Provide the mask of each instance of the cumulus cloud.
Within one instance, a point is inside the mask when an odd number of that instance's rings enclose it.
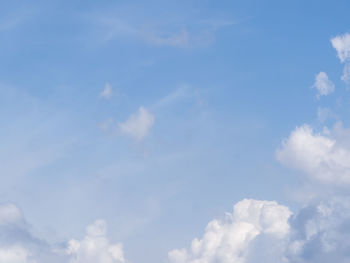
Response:
[[[350,84],[350,35],[349,33],[345,33],[345,34],[337,36],[331,39],[332,46],[336,49],[338,57],[342,63],[346,64],[345,65],[343,73],[342,80],[348,84]]]
[[[325,263],[339,262],[343,263],[350,262],[350,239],[349,235],[350,231],[350,198],[340,197],[331,198],[326,201],[320,201],[306,206],[293,216],[288,208],[271,201],[250,200],[246,199],[234,205],[234,212],[224,221],[214,220],[209,223],[202,238],[193,240],[190,249],[176,249],[169,252],[168,256],[170,263],[258,263],[262,262],[295,263],[308,263],[312,262]]]
[[[105,220],[98,220],[93,224],[86,228],[86,235],[81,241],[72,239],[67,242],[63,242],[59,245],[52,246],[45,241],[34,236],[30,233],[29,228],[20,210],[14,204],[2,204],[0,207],[0,263],[91,263],[125,263],[122,243],[111,244],[106,236],[107,226]]]
[[[276,156],[280,162],[292,168],[298,169],[306,174],[311,178],[320,182],[337,184],[350,183],[350,150],[346,147],[336,141],[326,129],[323,134],[319,133],[315,133],[309,125],[304,125],[300,127],[297,127],[283,143],[281,148],[277,150]]]
[[[118,127],[121,133],[129,136],[139,141],[143,140],[149,133],[154,124],[155,120],[155,119],[154,115],[149,112],[146,108],[142,107],[140,107],[137,113],[132,115],[131,115],[129,119],[122,123],[118,123]]]
[[[291,215],[290,211],[287,207],[280,205],[273,201],[262,201],[250,199],[246,199],[234,205],[234,211],[224,221],[214,220],[207,225],[204,236],[200,239],[193,239],[190,249],[178,249],[170,251],[168,255],[170,262],[175,263],[214,263],[218,262],[223,263],[244,263],[253,260],[254,254],[251,253],[254,248],[256,242],[265,238],[271,240],[269,244],[275,244],[275,250],[285,249],[279,245],[288,234],[290,230],[288,220]],[[270,260],[277,255],[280,260],[283,260],[282,251],[278,251],[280,252],[270,256]]]
[[[345,61],[349,60],[350,56],[350,35],[349,33],[345,33],[345,34],[337,36],[331,39],[332,46],[336,49],[338,56],[341,62],[345,62]]]
[[[82,241],[80,241],[73,239],[69,241],[69,245],[67,249],[67,253],[71,256],[70,263],[124,263],[125,261],[123,252],[123,248],[121,243],[114,244],[110,244],[109,240],[106,238],[106,234],[107,228],[105,221],[101,220],[97,220],[95,223],[87,227],[86,231],[86,235]]]
[[[321,72],[317,74],[315,78],[315,82],[313,86],[312,87],[316,89],[317,89],[318,92],[317,97],[324,96],[331,94],[333,91],[334,93],[335,88],[334,84],[330,81],[326,73],[325,72]]]
[[[350,262],[350,255],[348,252],[350,248],[350,240],[349,236],[350,230],[350,201],[348,197],[342,196],[332,197],[325,201],[320,201],[314,204],[310,204],[299,211],[299,213],[290,220],[291,229],[288,247],[286,253],[287,262],[307,263],[312,262],[324,263],[339,262],[343,263]]]
[[[108,83],[106,83],[103,91],[100,93],[100,97],[106,99],[110,99],[112,97],[113,93],[112,86]]]

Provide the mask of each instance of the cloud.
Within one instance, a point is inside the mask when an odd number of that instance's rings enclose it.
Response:
[[[29,252],[25,249],[19,246],[14,246],[12,247],[4,248],[0,248],[0,262],[7,263],[36,263],[36,261],[34,260],[29,259],[30,257]]]
[[[235,205],[233,214],[229,214],[226,220],[213,220],[207,225],[204,236],[200,239],[194,239],[190,249],[176,249],[169,252],[168,256],[170,263],[254,263],[267,262],[290,263],[308,263],[312,262],[325,263],[339,262],[344,263],[350,262],[350,256],[348,252],[350,248],[350,198],[342,196],[330,198],[326,201],[320,201],[306,206],[293,216],[288,208],[271,201],[265,201],[246,199]]]
[[[289,138],[283,141],[281,148],[277,150],[276,155],[278,160],[289,167],[302,171],[311,178],[320,182],[336,184],[350,183],[350,150],[346,147],[345,147],[329,134],[328,130],[322,134],[314,132],[312,128],[308,125],[304,125],[296,128],[290,135]]]
[[[120,38],[134,40],[142,42],[152,46],[161,47],[183,48],[198,47],[205,47],[215,42],[216,32],[223,28],[237,24],[237,22],[220,20],[206,20],[208,21],[199,20],[193,23],[193,21],[180,21],[176,22],[156,21],[152,19],[147,19],[147,21],[129,21],[126,19],[121,19],[122,15],[110,14],[96,14],[88,16],[89,18],[89,23],[93,23],[97,27],[97,31],[101,36],[97,39],[102,39],[102,41],[107,42]]]
[[[73,239],[69,241],[69,245],[67,249],[67,253],[71,256],[70,263],[123,263],[125,262],[122,243],[111,244],[106,237],[107,226],[104,220],[97,220],[95,223],[87,227],[86,231],[86,235],[82,241],[80,241]]]
[[[328,95],[334,92],[335,88],[334,84],[330,81],[326,73],[325,72],[321,72],[317,74],[315,78],[315,82],[313,86],[312,87],[316,89],[317,89],[318,92],[317,97],[324,96]]]
[[[106,83],[104,89],[100,94],[100,97],[106,99],[110,99],[112,97],[113,93],[113,91],[111,85],[108,83]]]
[[[23,219],[21,211],[14,205],[12,204],[4,204],[0,205],[0,225],[15,224],[19,224],[23,223]]]
[[[51,247],[44,241],[34,236],[30,233],[29,228],[20,210],[13,204],[2,204],[0,207],[0,262],[13,263],[39,263],[50,262],[55,263],[62,262],[62,258],[61,255],[54,253]]]
[[[280,250],[285,248],[278,245],[283,243],[283,239],[289,234],[290,229],[288,221],[291,215],[290,211],[287,207],[280,205],[273,201],[263,201],[250,199],[246,199],[234,205],[234,210],[232,214],[228,214],[226,220],[213,220],[207,225],[204,236],[200,239],[193,239],[190,250],[184,249],[178,249],[170,251],[168,255],[170,262],[175,263],[233,263],[244,263],[253,260],[254,255],[251,250],[254,250],[255,243],[263,239],[270,240],[270,246],[272,243],[276,246],[268,249],[277,249],[276,254],[270,256],[261,262],[270,262],[276,255],[278,258],[283,254]],[[276,262],[283,262],[277,260]]]
[[[336,49],[338,57],[339,58],[341,62],[345,64],[343,74],[341,78],[345,83],[350,84],[350,35],[349,33],[345,33],[345,34],[337,36],[331,39],[332,46]]]
[[[48,242],[36,237],[30,233],[28,224],[26,223],[22,213],[14,204],[2,204],[0,207],[0,263],[91,263],[125,263],[123,248],[122,243],[111,244],[106,236],[107,230],[107,226],[105,220],[97,220],[94,224],[90,225],[86,228],[86,236],[80,241],[72,239],[67,242],[62,242],[61,244],[52,246]]]
[[[350,240],[349,236],[350,230],[350,205],[349,198],[344,196],[329,197],[327,201],[320,201],[314,204],[310,204],[300,210],[298,214],[291,218],[290,223],[291,229],[288,247],[286,253],[286,257],[290,263],[302,263],[315,262],[322,263],[339,262],[343,263],[350,262],[350,255],[348,252],[350,248]]]
[[[331,39],[332,46],[336,49],[337,53],[339,58],[342,63],[348,61],[350,58],[350,35],[349,33],[345,33],[345,34],[337,36]]]
[[[347,62],[344,67],[343,72],[343,76],[342,74],[341,80],[343,80],[346,84],[350,84],[350,63],[348,62]]]
[[[148,110],[143,107],[140,107],[137,113],[130,116],[129,119],[122,123],[118,123],[118,127],[120,132],[131,137],[136,140],[140,141],[144,139],[149,134],[150,130],[153,126],[155,121],[155,119],[154,115],[149,112]]]
[[[27,238],[27,234],[24,228],[24,220],[21,212],[15,205],[11,204],[1,204],[0,207],[0,262],[13,263],[35,263],[35,261],[30,260],[30,254],[28,249],[24,248],[22,244],[18,244],[18,240],[15,240],[15,242],[11,241],[10,235],[17,233],[17,237],[21,237],[22,241]]]
[[[159,100],[154,104],[153,108],[160,108],[168,106],[172,104],[181,99],[194,97],[194,95],[195,95],[193,90],[189,85],[185,84],[186,85],[182,85],[173,91],[169,94]]]
[[[160,34],[155,32],[149,31],[141,31],[141,33],[145,41],[150,44],[157,46],[161,46],[180,47],[185,47],[189,45],[190,39],[188,31],[184,29],[176,33]]]

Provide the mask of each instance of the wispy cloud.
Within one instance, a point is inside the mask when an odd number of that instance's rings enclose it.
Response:
[[[99,96],[102,98],[106,99],[110,99],[113,95],[113,93],[112,86],[107,82],[105,85],[104,89],[100,94]]]
[[[318,91],[317,98],[320,98],[320,96],[326,96],[334,92],[335,88],[335,85],[329,80],[328,76],[325,72],[321,72],[317,74],[315,78],[315,82],[313,86],[312,87],[316,89]]]
[[[118,123],[118,127],[120,132],[125,135],[129,136],[138,141],[140,141],[146,138],[154,124],[155,120],[155,118],[153,114],[149,112],[146,108],[142,107],[141,106],[136,114],[132,114],[125,122],[122,122]]]
[[[350,84],[350,35],[349,33],[345,33],[345,34],[337,36],[331,39],[331,42],[334,48],[336,49],[338,57],[343,64],[344,64],[344,68],[342,77],[341,78],[346,84]]]
[[[209,45],[215,41],[215,34],[220,28],[235,25],[237,22],[222,20],[202,20],[195,22],[191,21],[190,26],[185,22],[172,24],[164,21],[162,23],[156,22],[152,23],[143,21],[139,23],[133,22],[132,23],[115,16],[103,14],[104,15],[92,16],[93,24],[99,28],[98,33],[103,41],[108,42],[116,39],[125,37],[140,41],[152,46],[167,47],[181,48],[196,47],[200,47]],[[104,35],[100,35],[102,31]]]
[[[19,26],[24,24],[29,18],[34,17],[34,16],[37,12],[36,10],[31,7],[26,7],[21,9],[20,9],[13,12],[10,11],[6,12],[6,16],[0,16],[0,32],[3,32],[10,31],[17,28]]]

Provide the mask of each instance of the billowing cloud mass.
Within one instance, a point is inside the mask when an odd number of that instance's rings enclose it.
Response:
[[[154,115],[149,112],[148,110],[143,107],[140,107],[137,113],[137,114],[132,115],[129,119],[122,123],[118,123],[118,125],[120,132],[133,138],[139,141],[144,139],[149,133],[150,129],[154,126],[155,119]]]
[[[302,208],[296,215],[292,215],[287,207],[279,205],[275,202],[254,200],[244,200],[236,204],[233,213],[224,221],[214,220],[209,223],[202,238],[193,240],[190,249],[177,249],[169,252],[168,257],[170,263],[250,263],[270,262],[283,263],[331,263],[336,262],[345,263],[350,262],[350,236],[350,198],[335,197],[325,201],[320,201]]]
[[[275,202],[246,199],[234,205],[234,210],[225,221],[213,220],[207,225],[204,236],[200,239],[193,239],[190,250],[182,249],[173,250],[169,252],[169,260],[173,263],[214,263],[218,262],[225,263],[245,263],[255,259],[258,251],[262,252],[263,246],[262,240],[269,240],[269,245],[275,244],[269,247],[270,251],[278,250],[278,253],[274,253],[265,260],[281,260],[281,256],[285,246],[281,246],[285,237],[289,234],[290,228],[288,222],[291,213],[287,207],[279,205]],[[263,261],[267,263],[272,261]]]
[[[67,253],[71,256],[70,263],[124,263],[125,261],[123,252],[123,248],[121,243],[114,244],[110,244],[106,237],[106,233],[107,227],[105,221],[101,220],[97,220],[95,223],[87,227],[86,234],[85,238],[81,241],[73,239],[69,241],[69,245],[67,249]]]
[[[313,88],[317,89],[318,92],[317,97],[324,96],[331,94],[333,91],[334,93],[335,88],[334,84],[330,81],[326,73],[325,72],[321,72],[317,74],[315,78],[315,82],[313,86]]]
[[[339,36],[337,36],[331,39],[332,46],[336,49],[337,53],[338,56],[341,62],[345,64],[343,73],[342,78],[342,79],[345,83],[350,84],[350,36],[349,32]]]
[[[284,141],[281,148],[277,152],[277,159],[282,163],[290,167],[301,171],[308,175],[311,178],[321,182],[335,184],[350,183],[350,150],[337,142],[327,131],[323,134],[315,133],[309,125],[305,125],[296,128],[290,135],[288,139]]]

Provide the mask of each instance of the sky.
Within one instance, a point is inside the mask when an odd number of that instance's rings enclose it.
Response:
[[[24,1],[0,1],[0,263],[249,263],[268,262],[273,263],[350,262],[350,94],[350,2],[343,0],[335,1],[221,0],[172,0],[126,1],[38,0]]]

